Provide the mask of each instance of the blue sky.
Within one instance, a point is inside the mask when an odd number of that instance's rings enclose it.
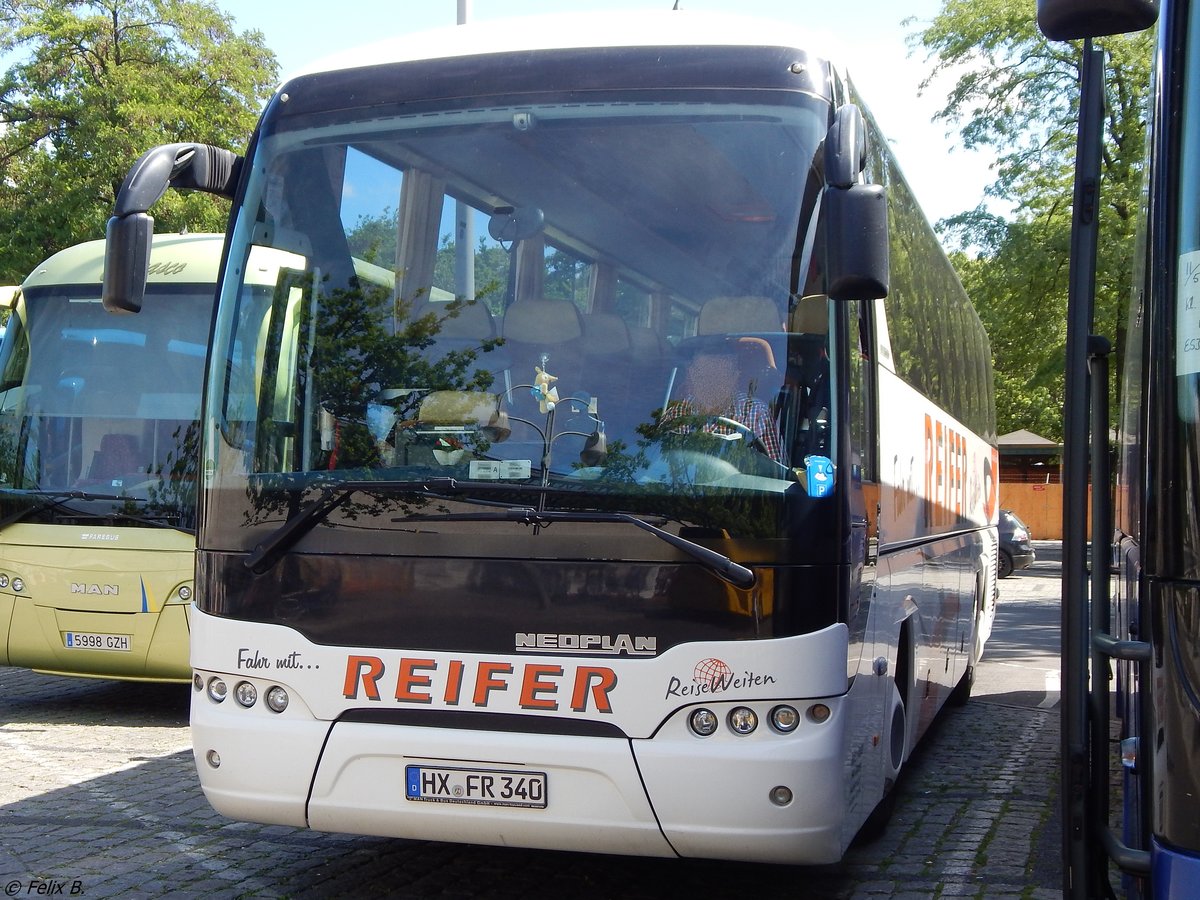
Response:
[[[940,0],[680,0],[685,9],[759,16],[838,35],[844,53],[842,59],[888,139],[901,167],[931,221],[974,207],[983,199],[983,189],[991,180],[990,157],[963,149],[956,132],[946,124],[930,122],[950,84],[917,97],[918,85],[930,68],[921,52],[910,54],[906,37],[939,12]],[[458,0],[345,0],[340,4],[321,0],[218,0],[218,6],[233,17],[239,30],[258,29],[279,60],[283,76],[311,60],[384,37],[456,24]],[[474,22],[570,10],[669,9],[674,0],[469,0],[469,14]],[[900,22],[914,16],[917,24],[905,26]]]

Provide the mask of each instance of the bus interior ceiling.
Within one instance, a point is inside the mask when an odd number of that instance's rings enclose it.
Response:
[[[553,244],[595,260],[614,260],[648,289],[701,298],[727,293],[742,293],[778,271],[779,259],[790,259],[802,197],[769,192],[764,186],[788,181],[777,174],[777,167],[806,168],[809,161],[799,159],[797,149],[768,140],[780,130],[763,129],[763,146],[755,147],[754,160],[736,159],[756,142],[721,142],[721,128],[661,124],[643,130],[606,121],[601,125],[540,126],[535,139],[511,127],[498,127],[464,142],[455,128],[421,134],[415,145],[376,140],[357,148],[387,165],[429,173],[445,182],[447,194],[483,210],[536,207],[545,213],[547,239]],[[704,192],[691,188],[702,183]]]

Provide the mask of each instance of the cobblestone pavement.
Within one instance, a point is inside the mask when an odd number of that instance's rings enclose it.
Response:
[[[517,850],[326,834],[226,820],[208,808],[195,778],[187,725],[188,687],[61,679],[0,667],[0,880],[7,896],[160,897],[630,898],[897,898],[1055,898],[1060,896],[1060,837],[1056,806],[1059,729],[1057,709],[1011,703],[1008,694],[979,695],[964,708],[948,711],[904,771],[896,812],[883,837],[852,849],[841,865],[819,868],[776,867]],[[1002,599],[1018,600],[1026,580],[1014,577],[1002,583]]]

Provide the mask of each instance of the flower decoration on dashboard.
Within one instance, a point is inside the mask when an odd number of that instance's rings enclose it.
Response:
[[[447,435],[441,435],[436,438],[433,445],[433,454],[437,462],[441,465],[451,465],[459,462],[465,452],[464,446],[458,438]]]
[[[535,378],[531,393],[534,399],[538,400],[541,413],[545,414],[554,409],[559,400],[557,388],[552,385],[558,380],[556,376],[550,375],[542,366],[535,366]]]

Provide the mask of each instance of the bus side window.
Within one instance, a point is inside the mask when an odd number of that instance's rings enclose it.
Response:
[[[786,441],[794,446],[793,465],[801,465],[807,455],[827,456],[830,452],[828,428],[831,399],[828,355],[826,347],[829,324],[829,301],[825,294],[812,294],[796,299],[788,315],[788,329],[791,334],[783,389],[778,403],[780,410],[780,429]]]
[[[871,304],[867,301],[859,301],[851,314],[858,320],[853,329],[855,337],[855,346],[851,347],[849,355],[850,381],[850,428],[851,450],[859,468],[858,475],[865,481],[876,481],[875,450],[875,431],[873,394],[874,390],[870,352],[872,331],[870,318]]]

